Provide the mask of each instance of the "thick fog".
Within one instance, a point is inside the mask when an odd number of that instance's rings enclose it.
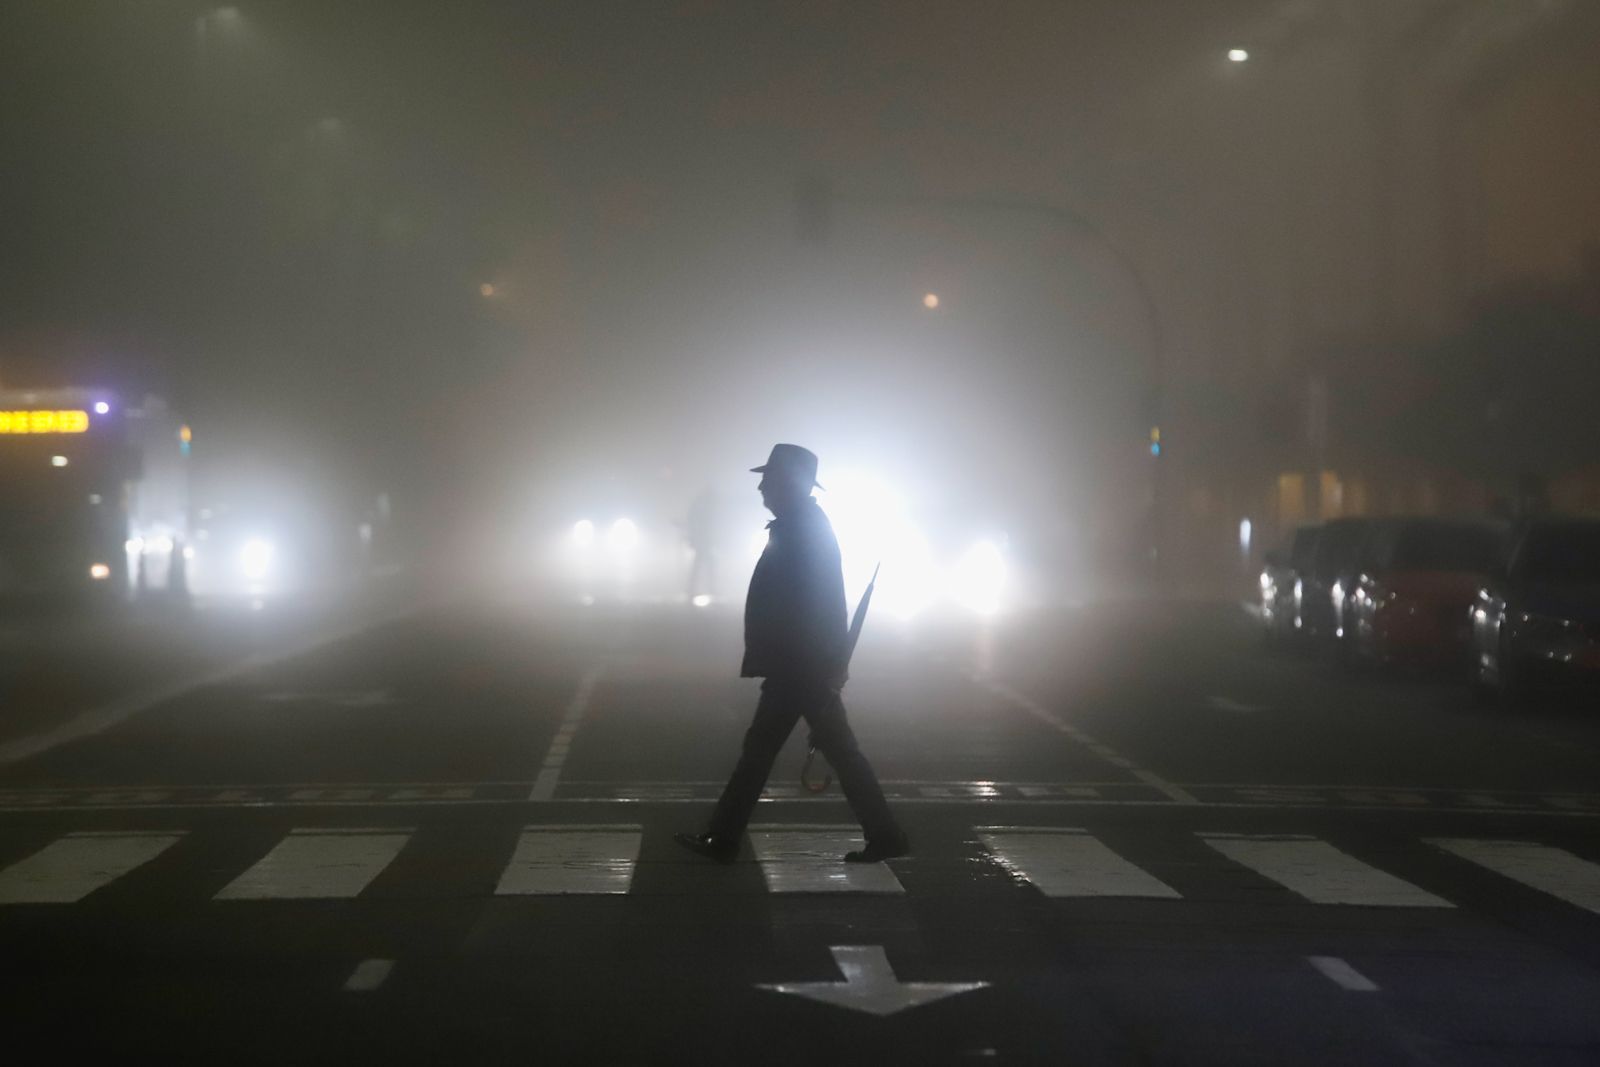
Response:
[[[934,558],[992,542],[1037,591],[1134,582],[1158,572],[1210,588],[1236,583],[1300,522],[1356,513],[1485,513],[1533,483],[1569,508],[1593,506],[1595,441],[1575,397],[1594,397],[1596,196],[1597,12],[1585,3],[1082,2],[1005,5],[664,3],[347,5],[280,1],[252,5],[15,3],[5,11],[0,388],[89,387],[163,396],[194,430],[194,503],[382,542],[397,562],[507,587],[562,575],[574,523],[628,520],[678,568],[693,501],[713,492],[729,591],[764,520],[749,473],[777,440],[802,443],[822,456],[820,498],[866,526],[904,524]],[[1526,379],[1508,380],[1515,340],[1495,348],[1494,331],[1521,315],[1543,332]],[[1545,440],[1551,410],[1567,436]]]

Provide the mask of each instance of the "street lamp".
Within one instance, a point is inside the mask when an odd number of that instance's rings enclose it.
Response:
[[[935,310],[939,308],[940,304],[940,298],[936,293],[928,292],[923,296],[922,301],[923,306],[929,310]]]
[[[1247,50],[1240,48],[1229,49],[1227,57],[1232,63],[1242,63],[1247,61],[1250,57]]]

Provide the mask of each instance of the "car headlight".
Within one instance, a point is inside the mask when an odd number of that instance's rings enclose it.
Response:
[[[588,548],[594,543],[596,530],[594,523],[588,519],[582,519],[574,523],[571,532],[572,541],[580,548]]]
[[[619,518],[612,523],[607,535],[607,544],[610,549],[617,552],[628,552],[635,548],[639,541],[639,532],[637,526],[632,520],[625,518]]]
[[[265,578],[270,571],[276,554],[276,548],[271,542],[260,538],[251,538],[242,545],[238,559],[240,569],[246,579],[253,581],[259,581]]]

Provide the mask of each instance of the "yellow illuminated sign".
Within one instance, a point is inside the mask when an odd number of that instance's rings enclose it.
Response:
[[[91,424],[88,412],[83,410],[0,410],[0,434],[76,434],[86,432]]]

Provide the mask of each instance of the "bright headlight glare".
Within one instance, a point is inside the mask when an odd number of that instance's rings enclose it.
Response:
[[[271,567],[275,554],[275,546],[269,541],[257,537],[246,541],[240,550],[239,559],[240,567],[246,578],[256,581],[264,578]]]
[[[953,574],[952,593],[957,601],[968,608],[981,614],[991,614],[998,611],[1007,576],[1006,560],[999,546],[992,541],[984,540],[976,543],[958,561]]]
[[[111,570],[108,564],[96,562],[89,567],[89,575],[92,580],[99,581],[105,580],[109,578],[111,574]]]
[[[884,610],[892,615],[905,620],[914,618],[927,608],[937,595],[938,576],[932,551],[926,539],[915,529],[903,525],[893,533],[892,547],[876,556],[886,561],[875,595],[875,603],[881,603]]]
[[[631,550],[637,546],[639,539],[639,532],[637,526],[631,519],[621,518],[613,522],[607,534],[607,545],[611,550],[623,552]]]
[[[595,537],[595,525],[590,519],[581,519],[573,525],[571,535],[574,543],[581,548],[586,548],[593,544]]]

